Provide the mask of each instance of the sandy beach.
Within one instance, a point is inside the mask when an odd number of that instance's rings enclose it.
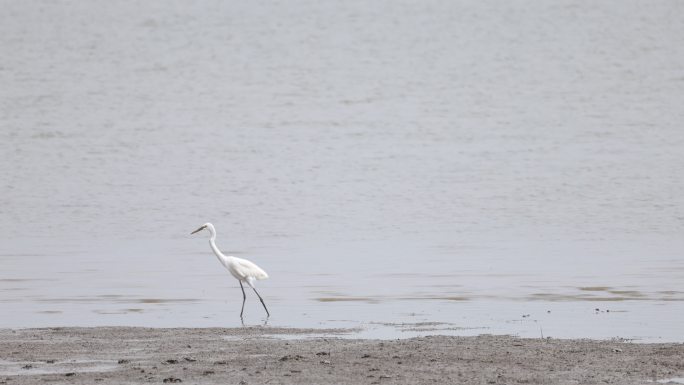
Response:
[[[0,384],[33,384],[56,383],[84,384],[171,383],[295,384],[310,383],[390,384],[395,383],[540,384],[603,384],[608,383],[641,384],[684,377],[684,344],[640,344],[617,340],[609,341],[541,339],[521,339],[509,336],[452,337],[434,336],[394,340],[355,340],[336,337],[338,331],[256,327],[223,329],[211,328],[193,329],[109,328],[49,328],[0,331]]]

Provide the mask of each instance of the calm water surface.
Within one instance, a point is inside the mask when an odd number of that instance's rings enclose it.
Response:
[[[240,289],[211,253],[205,234],[188,234],[207,220],[217,225],[219,246],[228,254],[253,259],[272,276],[258,285],[271,311],[270,325],[302,327],[353,327],[362,336],[388,338],[437,333],[456,334],[507,333],[525,336],[635,338],[644,341],[684,341],[684,159],[684,7],[678,2],[601,1],[590,4],[565,0],[556,2],[430,1],[416,3],[391,1],[205,2],[1,2],[0,32],[0,327],[75,325],[239,326]],[[249,293],[245,323],[264,324],[263,309]]]

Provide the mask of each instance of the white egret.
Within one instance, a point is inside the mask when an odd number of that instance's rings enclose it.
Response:
[[[267,313],[267,317],[271,316],[262,298],[256,290],[254,284],[256,280],[268,279],[268,274],[262,269],[252,262],[248,260],[230,256],[225,256],[218,248],[215,243],[216,233],[214,226],[210,223],[206,223],[191,233],[191,235],[205,229],[209,231],[211,235],[210,240],[210,246],[222,265],[226,267],[231,274],[239,281],[243,296],[243,301],[240,316],[242,319],[246,297],[244,290],[243,282],[247,283],[254,291],[258,297]]]

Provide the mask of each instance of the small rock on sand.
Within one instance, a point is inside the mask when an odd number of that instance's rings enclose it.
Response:
[[[298,361],[303,359],[304,357],[300,355],[296,354],[298,355],[287,355],[280,358],[279,361],[286,361],[293,360]]]

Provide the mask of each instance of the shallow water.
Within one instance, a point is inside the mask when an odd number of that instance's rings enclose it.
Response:
[[[238,326],[240,290],[211,254],[204,235],[187,235],[206,220],[215,223],[223,251],[254,260],[272,275],[259,286],[273,315],[268,324],[281,326],[360,327],[364,336],[391,338],[420,333],[509,333],[529,336],[620,338],[683,341],[684,331],[676,321],[684,316],[684,129],[684,71],[684,10],[677,2],[602,1],[598,3],[525,1],[513,4],[490,2],[288,2],[172,4],[162,1],[95,3],[5,2],[0,19],[0,176],[0,327],[75,325]],[[246,323],[262,324],[260,304],[249,296]]]

